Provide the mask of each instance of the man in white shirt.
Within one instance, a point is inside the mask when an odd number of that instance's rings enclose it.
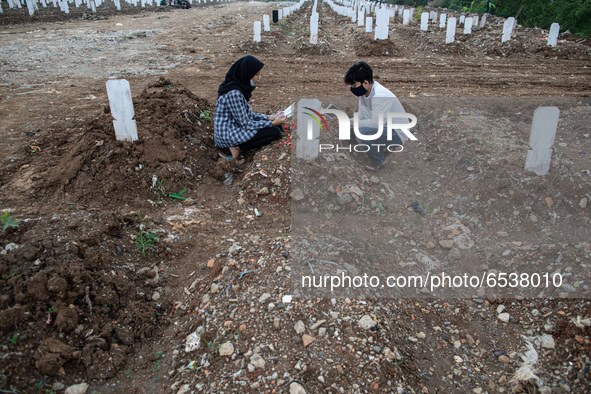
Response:
[[[345,75],[344,80],[350,87],[351,92],[359,97],[358,126],[359,133],[369,138],[361,138],[354,133],[358,143],[368,145],[369,149],[367,153],[370,163],[364,169],[374,172],[379,171],[385,164],[385,151],[392,151],[385,147],[398,146],[401,152],[403,143],[409,138],[402,131],[396,130],[396,133],[392,133],[392,138],[388,141],[386,130],[388,113],[406,113],[397,97],[378,82],[373,80],[373,72],[370,66],[364,62],[358,62],[351,66]],[[380,129],[382,134],[377,139],[373,139]],[[354,124],[351,119],[351,128]]]

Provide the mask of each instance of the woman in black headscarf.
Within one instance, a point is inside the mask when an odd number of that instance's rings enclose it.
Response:
[[[244,164],[244,159],[240,153],[266,145],[282,137],[280,126],[285,123],[286,117],[281,113],[270,115],[259,114],[252,111],[249,102],[252,92],[260,80],[263,63],[251,55],[247,55],[235,62],[228,71],[224,81],[219,87],[214,119],[214,138],[216,146],[230,149],[233,158],[239,164]]]

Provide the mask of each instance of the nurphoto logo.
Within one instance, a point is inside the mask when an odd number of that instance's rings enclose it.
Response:
[[[377,119],[377,127],[370,133],[360,131],[359,120],[359,113],[355,112],[352,121],[344,111],[334,108],[324,108],[314,109],[308,106],[302,106],[303,114],[307,116],[307,120],[305,138],[309,141],[314,141],[318,136],[314,131],[314,124],[317,124],[320,131],[329,132],[329,128],[328,123],[324,116],[328,114],[336,116],[338,123],[338,139],[341,141],[350,141],[352,137],[351,129],[353,132],[353,139],[356,144],[350,145],[338,145],[323,143],[319,144],[318,149],[319,152],[330,150],[340,151],[345,150],[359,152],[366,152],[373,147],[377,147],[378,150],[387,150],[390,152],[401,152],[403,148],[402,144],[390,143],[380,143],[384,141],[383,136],[385,132],[386,142],[391,141],[394,133],[398,133],[401,138],[416,141],[417,139],[409,129],[417,125],[417,119],[415,115],[409,113],[397,112],[379,113]],[[379,143],[370,143],[379,139]]]

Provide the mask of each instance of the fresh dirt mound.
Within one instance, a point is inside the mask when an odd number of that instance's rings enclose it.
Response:
[[[401,52],[392,39],[380,40],[374,40],[372,36],[368,33],[366,34],[359,34],[356,39],[357,43],[356,50],[356,55],[360,57],[389,56],[395,57],[400,55]]]
[[[217,158],[213,140],[213,106],[206,100],[198,97],[180,85],[162,79],[143,91],[134,101],[139,140],[133,143],[116,140],[109,106],[105,104],[103,112],[83,121],[78,125],[73,125],[42,134],[34,145],[48,148],[28,154],[25,165],[34,169],[32,193],[34,198],[64,198],[67,202],[97,207],[107,204],[136,202],[144,205],[152,197],[153,179],[164,180],[173,193],[190,188],[196,178],[203,174],[213,172]]]

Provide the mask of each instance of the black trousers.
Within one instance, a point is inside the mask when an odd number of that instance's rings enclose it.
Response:
[[[282,135],[281,127],[277,126],[271,126],[258,130],[254,137],[247,141],[239,145],[241,152],[244,152],[267,145],[274,141],[281,139]]]

